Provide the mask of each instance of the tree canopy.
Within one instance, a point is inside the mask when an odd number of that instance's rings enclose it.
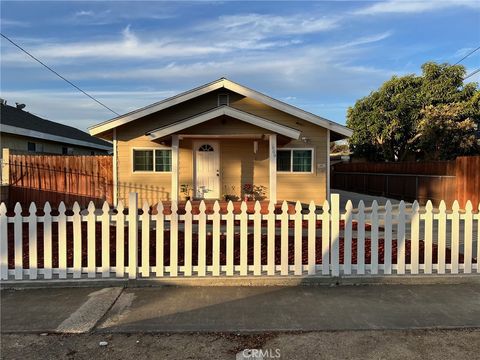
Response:
[[[465,83],[466,69],[460,65],[438,64],[429,62],[422,65],[422,75],[394,76],[383,84],[380,88],[369,95],[357,101],[354,106],[348,109],[347,118],[347,126],[353,130],[353,134],[349,141],[351,149],[354,155],[377,161],[401,161],[412,158],[431,159],[451,159],[461,155],[478,154],[480,150],[479,143],[475,136],[477,124],[480,123],[480,92],[476,83]]]

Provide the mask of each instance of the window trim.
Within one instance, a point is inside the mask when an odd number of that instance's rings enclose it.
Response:
[[[277,148],[276,150],[278,154],[278,151],[290,151],[290,171],[281,171],[277,170],[278,175],[279,174],[314,174],[315,172],[314,166],[315,162],[315,148],[300,148],[291,147],[287,148]],[[309,150],[312,152],[311,163],[311,171],[293,171],[293,151],[296,150]]]
[[[171,174],[172,170],[170,171],[156,171],[155,154],[155,150],[170,150],[172,153],[172,148],[170,147],[132,147],[131,150],[131,173],[134,174]],[[151,150],[149,151],[153,151],[153,169],[152,171],[142,170],[135,170],[134,163],[134,154],[135,150],[146,151]],[[173,165],[172,168],[173,169]]]

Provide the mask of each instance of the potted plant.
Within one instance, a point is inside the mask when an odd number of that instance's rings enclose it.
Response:
[[[193,190],[193,188],[188,184],[182,184],[180,187],[181,192],[183,195],[184,200],[187,201],[191,200],[191,193]]]
[[[247,183],[243,185],[244,199],[244,201],[254,200],[254,188],[253,184]]]
[[[239,197],[236,195],[235,194],[235,187],[234,185],[230,186],[231,193],[228,192],[228,186],[226,185],[224,185],[225,189],[225,193],[223,196],[226,202],[227,201],[238,201]]]

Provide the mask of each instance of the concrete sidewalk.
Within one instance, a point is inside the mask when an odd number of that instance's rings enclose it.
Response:
[[[327,287],[317,286],[291,287],[173,287],[141,288],[94,288],[2,290],[1,295],[1,329],[2,333],[29,332],[83,333],[88,332],[104,333],[185,332],[246,332],[316,330],[412,329],[425,328],[480,327],[480,284],[392,285]]]

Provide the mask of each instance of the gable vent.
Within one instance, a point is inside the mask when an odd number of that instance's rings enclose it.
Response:
[[[229,104],[229,95],[227,94],[219,94],[218,97],[218,106],[228,106]]]

